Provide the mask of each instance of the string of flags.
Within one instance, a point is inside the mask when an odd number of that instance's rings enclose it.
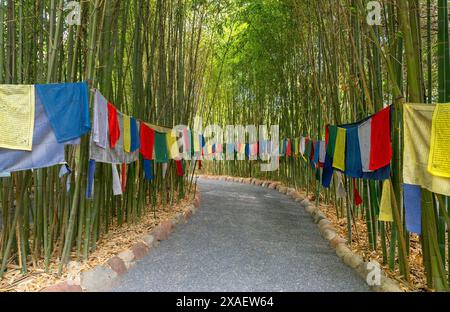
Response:
[[[80,144],[79,138],[90,130],[90,121],[87,91],[88,93],[87,83],[64,83],[62,84],[34,85],[0,85],[0,126],[0,174],[7,175],[12,172],[33,169],[43,168],[65,163],[64,146]]]
[[[281,145],[280,154],[289,157],[293,155],[301,155],[308,160],[316,171],[316,177],[321,180],[323,187],[329,188],[331,183],[334,172],[337,172],[337,194],[338,198],[346,197],[346,194],[342,180],[342,174],[353,179],[353,197],[356,206],[361,205],[363,201],[356,185],[356,179],[366,179],[384,181],[384,188],[383,197],[380,203],[380,212],[379,221],[392,221],[392,215],[390,195],[391,190],[389,186],[390,170],[390,164],[392,157],[391,128],[391,115],[393,107],[389,106],[379,112],[357,123],[338,125],[326,125],[325,140],[315,140],[308,137],[303,137],[292,139],[284,139]],[[290,150],[292,145],[295,151]]]
[[[0,177],[9,177],[12,172],[62,165],[59,177],[70,176],[71,172],[65,160],[65,145],[79,145],[80,138],[90,132],[89,149],[88,179],[86,195],[90,199],[93,194],[96,163],[111,164],[113,181],[113,191],[115,195],[122,195],[126,187],[127,166],[141,158],[145,179],[151,181],[154,177],[154,162],[162,164],[165,172],[169,160],[174,160],[178,177],[184,175],[185,165],[182,160],[187,154],[198,160],[201,168],[201,159],[220,159],[219,155],[225,152],[228,160],[236,154],[252,161],[272,150],[272,141],[265,140],[249,143],[206,144],[204,136],[195,134],[188,128],[182,129],[181,138],[172,135],[172,130],[140,121],[121,112],[97,90],[95,89],[92,122],[89,107],[89,90],[87,82],[25,85],[0,85]],[[353,178],[353,197],[357,206],[363,203],[357,188],[356,179],[367,179],[383,182],[379,221],[392,221],[392,187],[390,180],[393,153],[392,142],[392,120],[393,106],[391,105],[356,123],[326,126],[324,140],[315,140],[309,137],[288,138],[280,141],[279,157],[301,157],[310,162],[325,189],[330,187],[335,172],[337,176],[337,197],[346,196],[342,175]],[[403,193],[407,231],[421,234],[421,192],[423,188],[435,193],[450,196],[450,161],[448,143],[450,136],[450,104],[403,104],[404,145],[403,164]],[[70,188],[69,180],[66,188]]]
[[[329,188],[331,184],[333,173],[337,172],[337,193],[339,199],[346,195],[342,181],[342,174],[353,179],[354,200],[356,205],[362,204],[362,199],[357,189],[356,179],[363,179],[374,180],[383,182],[379,221],[393,222],[393,216],[391,207],[393,190],[390,180],[393,151],[391,138],[392,134],[392,120],[393,106],[391,105],[372,115],[356,123],[340,125],[327,125],[325,133],[325,140],[316,140],[306,137],[282,140],[280,147],[280,155],[290,157],[301,155],[305,159],[310,162],[313,168],[321,170],[322,187]],[[421,192],[423,187],[434,193],[450,196],[450,166],[449,147],[450,129],[448,125],[450,118],[450,104],[404,104],[403,115],[404,134],[403,139],[404,148],[403,159],[403,195],[407,230],[412,233],[421,234]]]

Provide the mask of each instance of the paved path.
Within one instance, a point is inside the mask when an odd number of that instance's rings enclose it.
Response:
[[[187,224],[177,226],[168,240],[164,241],[145,258],[141,260],[124,276],[120,279],[114,291],[243,291],[273,291],[277,292],[292,291],[368,291],[366,284],[353,270],[345,266],[321,237],[318,228],[304,210],[290,198],[276,191],[251,185],[233,183],[218,181],[198,180],[202,196],[200,209]]]

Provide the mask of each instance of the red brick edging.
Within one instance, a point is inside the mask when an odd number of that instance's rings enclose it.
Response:
[[[80,292],[84,291],[91,292],[106,290],[111,287],[116,279],[127,272],[134,265],[136,260],[144,258],[150,251],[158,246],[160,241],[167,240],[176,225],[187,222],[197,211],[200,206],[201,194],[197,193],[191,203],[187,204],[183,213],[178,213],[171,219],[163,221],[139,241],[129,248],[110,258],[102,265],[98,265],[89,270],[78,272],[67,280],[45,288],[40,292]]]

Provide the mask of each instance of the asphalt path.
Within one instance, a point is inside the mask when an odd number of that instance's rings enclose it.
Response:
[[[181,291],[186,292],[272,292],[304,291],[309,292],[342,292],[369,291],[368,286],[353,270],[343,264],[321,236],[317,227],[312,221],[310,216],[292,199],[276,191],[252,185],[200,179],[199,186],[202,196],[200,209],[186,224],[178,225],[168,239],[164,241],[141,260],[126,274],[119,279],[112,291],[125,292]]]

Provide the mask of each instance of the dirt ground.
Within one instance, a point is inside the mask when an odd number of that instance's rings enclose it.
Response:
[[[183,211],[184,207],[189,203],[189,199],[185,199],[176,205],[170,206],[165,206],[159,205],[156,209],[156,217],[154,217],[153,208],[148,208],[145,215],[137,224],[125,224],[120,227],[115,224],[112,225],[109,232],[101,237],[97,243],[97,247],[95,251],[91,253],[88,260],[79,263],[79,269],[86,270],[106,262],[109,258],[130,247],[151,231],[157,225],[162,221],[170,219],[178,213]],[[61,275],[56,274],[58,271],[59,261],[53,260],[49,268],[49,272],[45,272],[44,267],[44,261],[40,260],[34,267],[32,263],[28,263],[28,273],[24,275],[18,266],[9,264],[8,269],[0,283],[0,292],[34,292],[39,291],[44,288],[58,283],[67,279],[71,273],[67,266],[63,271]],[[77,260],[76,254],[72,253],[72,260]]]

